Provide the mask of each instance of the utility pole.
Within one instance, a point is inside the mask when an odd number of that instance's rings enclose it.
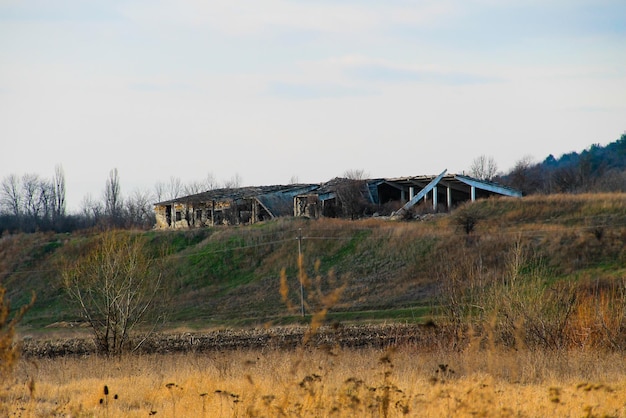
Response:
[[[300,285],[301,301],[301,316],[303,317],[305,316],[304,303],[304,292],[303,287],[304,273],[303,268],[304,270],[304,264],[302,258],[302,230],[300,227],[298,230],[298,238],[297,236],[298,244],[298,254],[299,276]]]

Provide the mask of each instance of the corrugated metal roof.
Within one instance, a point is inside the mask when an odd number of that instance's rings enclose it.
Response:
[[[299,187],[280,190],[255,196],[258,201],[274,216],[288,216],[293,214],[293,200],[295,196],[317,189],[319,185],[298,185]]]

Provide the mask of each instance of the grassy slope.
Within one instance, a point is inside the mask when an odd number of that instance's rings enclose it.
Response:
[[[281,324],[299,321],[297,311],[288,311],[280,296],[279,287],[280,270],[285,267],[290,286],[290,301],[299,307],[299,288],[297,276],[298,234],[302,230],[302,247],[307,273],[323,294],[341,285],[346,286],[342,299],[332,308],[330,316],[342,320],[389,320],[406,321],[423,320],[437,301],[439,287],[451,273],[451,266],[463,265],[463,261],[479,259],[481,268],[488,274],[496,276],[505,269],[511,246],[522,241],[530,255],[526,261],[530,269],[536,264],[549,271],[554,280],[605,281],[626,274],[626,195],[535,196],[522,199],[504,199],[480,201],[457,209],[451,216],[437,216],[421,222],[393,222],[371,219],[361,221],[285,219],[244,227],[146,233],[156,254],[165,247],[169,254],[163,274],[170,287],[170,326],[202,327],[272,323]],[[0,238],[0,281],[7,288],[14,307],[26,302],[32,289],[37,295],[37,303],[24,320],[24,326],[39,328],[58,321],[70,321],[78,319],[61,288],[57,271],[63,257],[70,257],[93,238],[88,234],[63,235],[30,234]],[[456,220],[463,212],[479,220],[470,237],[460,229]],[[311,309],[315,309],[319,304],[312,291],[307,293]]]

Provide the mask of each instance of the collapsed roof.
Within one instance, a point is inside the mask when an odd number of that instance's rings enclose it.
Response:
[[[341,216],[341,211],[335,210],[343,205],[350,205],[356,198],[372,207],[380,207],[392,202],[396,209],[392,214],[392,218],[397,218],[402,216],[420,201],[429,202],[434,210],[448,210],[465,201],[494,196],[504,196],[521,197],[521,192],[496,183],[458,174],[448,174],[445,170],[437,176],[429,175],[357,180],[342,178],[335,178],[323,184],[301,184],[228,188],[217,189],[156,203],[157,225],[161,217],[161,227],[171,227],[178,222],[182,225],[212,225],[225,222],[244,223],[283,216]],[[230,221],[224,217],[225,210],[229,210]]]

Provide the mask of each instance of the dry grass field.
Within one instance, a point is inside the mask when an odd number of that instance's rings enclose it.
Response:
[[[21,360],[10,381],[3,381],[0,394],[0,415],[12,417],[183,417],[456,417],[626,417],[626,361],[622,353],[608,354],[587,351],[553,352],[478,350],[471,346],[461,353],[427,352],[407,345],[396,349],[343,349],[241,350],[195,354],[126,356],[112,360],[93,356],[83,358],[61,357],[55,359]]]
[[[222,229],[195,235],[154,234],[153,240],[183,241],[165,272],[178,289],[172,326],[203,325],[226,331],[197,338],[204,348],[177,351],[176,342],[159,343],[140,354],[107,357],[94,355],[95,348],[74,345],[69,336],[54,354],[50,347],[28,348],[36,336],[24,341],[24,355],[0,381],[0,417],[467,417],[626,417],[626,194],[531,197],[481,201],[461,207],[451,216],[434,216],[430,221],[393,224],[374,219],[357,222],[330,220],[322,222],[282,221],[245,229]],[[62,299],[52,297],[51,280],[17,274],[3,281],[7,288],[34,281],[40,301],[26,325],[45,336],[48,322],[72,321]],[[298,317],[300,303],[305,304],[310,326],[320,339],[277,331],[281,325],[296,329],[288,319]],[[273,323],[273,340],[248,330],[245,339],[227,340],[239,322],[254,326]],[[402,308],[412,316],[395,319],[392,338],[383,339],[377,326]],[[56,241],[47,243],[40,262],[52,265],[55,255],[72,249]],[[301,227],[305,228],[304,258],[298,256],[292,235]],[[327,341],[318,325],[346,321]],[[8,350],[4,358],[13,361],[12,326],[0,346]],[[5,240],[0,255],[17,253],[25,247]],[[24,306],[30,293],[21,290],[13,306]],[[366,312],[381,312],[372,323],[358,316]],[[37,255],[14,256],[27,266]],[[13,272],[16,268],[0,256],[0,265]],[[368,330],[355,338],[353,323]],[[307,300],[301,301],[301,283],[306,290]],[[403,334],[401,323],[414,330]]]

